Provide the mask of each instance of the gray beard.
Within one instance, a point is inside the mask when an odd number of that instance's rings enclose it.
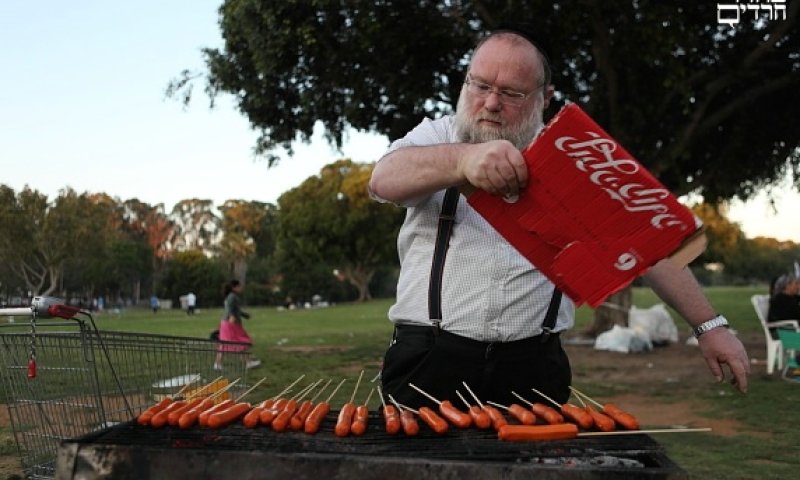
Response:
[[[504,126],[499,129],[489,129],[481,127],[478,123],[478,119],[500,120],[499,115],[488,112],[481,112],[478,117],[472,117],[467,114],[466,96],[462,93],[459,98],[455,118],[456,135],[461,143],[482,143],[495,140],[506,140],[512,143],[519,151],[526,147],[543,127],[542,112],[538,111],[526,118],[522,123],[515,127]]]

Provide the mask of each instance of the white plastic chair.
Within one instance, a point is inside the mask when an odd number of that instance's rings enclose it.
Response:
[[[783,346],[779,338],[773,338],[770,331],[771,328],[790,328],[796,331],[800,331],[800,326],[798,320],[784,320],[767,323],[767,318],[769,306],[769,295],[759,294],[751,296],[751,302],[764,331],[766,343],[767,359],[767,373],[772,374],[777,366],[778,371],[782,370],[784,361],[783,354]]]

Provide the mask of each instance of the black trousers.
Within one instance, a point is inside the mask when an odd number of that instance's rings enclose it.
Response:
[[[425,405],[435,407],[435,403],[409,386],[411,382],[439,400],[449,400],[461,409],[466,407],[456,394],[456,389],[472,404],[476,403],[461,382],[466,382],[483,403],[488,400],[505,405],[522,402],[513,395],[512,391],[533,402],[547,402],[532,391],[532,386],[560,403],[566,402],[570,395],[571,371],[568,358],[561,345],[558,334],[551,334],[546,340],[536,337],[506,343],[490,343],[477,341],[443,331],[435,331],[433,327],[398,325],[395,330],[395,338],[385,355],[381,377],[384,394],[390,394],[399,402],[414,408]]]

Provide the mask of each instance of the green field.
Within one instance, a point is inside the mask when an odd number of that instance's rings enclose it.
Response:
[[[249,308],[252,318],[244,324],[254,340],[253,354],[264,361],[262,366],[252,371],[251,383],[265,376],[266,382],[250,396],[250,400],[256,401],[274,394],[301,374],[305,374],[307,380],[348,378],[348,381],[331,403],[340,404],[348,400],[358,373],[364,369],[364,383],[375,377],[393,329],[385,314],[392,301],[377,300],[361,305],[345,304],[322,309],[279,311],[274,308]],[[749,435],[721,436],[706,434],[658,437],[671,458],[692,474],[692,478],[735,478],[740,479],[791,478],[800,467],[800,431],[800,417],[793,408],[800,400],[800,385],[780,380],[777,375],[770,377],[761,374],[752,376],[750,389],[746,396],[731,394],[720,395],[721,388],[710,381],[708,386],[687,393],[704,406],[699,413],[710,418],[729,418],[763,434],[756,437]],[[221,309],[200,310],[191,317],[180,311],[162,311],[156,314],[143,310],[130,310],[118,313],[106,312],[95,317],[98,328],[105,330],[131,331],[170,335],[205,337],[218,325]],[[754,335],[761,331],[750,304],[750,295],[763,292],[764,288],[738,288],[720,287],[705,290],[715,306],[728,317],[733,327],[743,335]],[[637,306],[646,306],[658,301],[649,290],[636,288],[634,301]],[[578,313],[578,328],[591,320],[591,310],[582,307]],[[369,389],[363,387],[359,390],[361,402]],[[14,454],[8,449],[4,449],[0,454]],[[377,406],[377,398],[373,396],[372,407]]]

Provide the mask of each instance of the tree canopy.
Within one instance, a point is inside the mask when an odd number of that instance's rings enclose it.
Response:
[[[800,103],[800,38],[796,25],[800,2],[787,2],[786,19],[771,20],[744,15],[736,28],[718,24],[716,3],[688,1],[662,2],[639,0],[630,2],[477,0],[396,2],[385,0],[334,2],[226,0],[220,8],[220,25],[225,47],[204,49],[208,94],[232,93],[240,110],[260,133],[255,150],[269,155],[271,165],[277,158],[271,153],[278,145],[290,150],[293,141],[310,139],[316,121],[323,123],[329,141],[340,146],[348,128],[377,132],[397,139],[426,116],[434,117],[451,112],[463,81],[469,50],[479,37],[506,20],[533,22],[547,37],[558,100],[549,115],[566,100],[577,102],[676,194],[701,193],[710,202],[734,197],[749,198],[764,186],[775,184],[790,170],[796,186],[800,185],[800,122],[796,121],[796,108]],[[195,72],[185,72],[167,88],[171,94],[189,99]]]

